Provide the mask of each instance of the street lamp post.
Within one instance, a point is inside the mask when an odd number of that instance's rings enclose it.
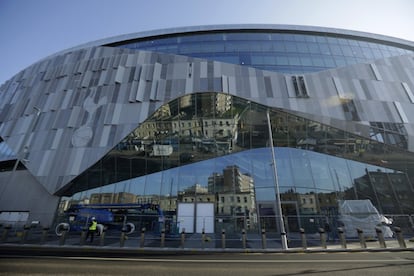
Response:
[[[275,184],[276,192],[277,206],[278,208],[280,229],[281,235],[281,240],[282,248],[284,249],[288,249],[287,238],[284,223],[283,215],[282,210],[280,193],[278,179],[276,163],[274,148],[273,141],[271,125],[269,111],[267,111],[267,119],[269,132],[269,136],[272,155],[272,164],[274,171]]]

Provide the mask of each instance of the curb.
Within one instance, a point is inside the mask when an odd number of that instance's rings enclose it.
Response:
[[[41,255],[60,254],[65,256],[70,255],[85,255],[89,256],[94,255],[109,255],[113,256],[138,255],[173,255],[182,254],[180,255],[192,254],[203,255],[213,253],[235,253],[239,254],[268,253],[293,254],[302,253],[318,253],[371,252],[414,252],[414,248],[352,248],[348,249],[342,248],[310,248],[304,249],[298,248],[286,249],[248,249],[228,248],[224,249],[210,248],[201,249],[193,248],[156,248],[146,247],[140,248],[104,246],[73,246],[67,245],[63,246],[55,245],[24,245],[9,244],[5,243],[0,245],[0,255],[13,255],[9,253],[24,255],[34,255],[32,254]]]

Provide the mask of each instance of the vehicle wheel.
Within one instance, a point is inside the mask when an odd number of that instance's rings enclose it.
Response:
[[[132,234],[135,230],[135,225],[133,223],[127,222],[125,226],[127,227],[127,231],[126,233],[127,235]]]
[[[70,229],[70,225],[67,223],[60,223],[56,226],[55,231],[56,235],[60,237],[61,236],[62,236],[64,230],[67,229],[68,232]]]

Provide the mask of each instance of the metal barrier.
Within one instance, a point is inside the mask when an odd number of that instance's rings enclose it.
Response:
[[[258,249],[276,249],[280,248],[279,240],[272,237],[278,233],[274,231],[266,233],[270,229],[266,228],[250,232],[246,229],[240,229],[238,235],[233,232],[227,233],[228,229],[222,228],[220,233],[216,233],[216,237],[208,237],[202,228],[200,245],[200,234],[194,233],[186,233],[184,227],[179,234],[174,236],[167,236],[166,230],[162,229],[157,238],[150,233],[146,238],[146,230],[144,226],[139,233],[136,232],[130,236],[132,240],[137,240],[136,246],[145,247],[146,239],[151,241],[147,246],[162,248],[166,247],[189,248],[203,248],[208,247],[225,249],[230,248],[247,249],[245,248]],[[337,228],[338,239],[334,242],[328,243],[325,230],[321,226],[316,233],[314,231],[306,233],[305,228],[300,228],[298,232],[289,234],[289,247],[292,249],[297,248],[301,248],[305,250],[312,248],[322,247],[322,249],[336,249],[340,248],[345,249],[358,247],[356,243],[349,244],[350,240],[347,241],[345,228],[341,227]],[[49,232],[52,228],[44,227],[36,231],[29,225],[24,225],[21,229],[12,232],[12,224],[0,227],[1,241],[9,243],[32,243],[45,244],[47,240]],[[414,245],[406,243],[404,239],[403,230],[399,227],[392,228],[395,234],[395,238],[384,238],[383,227],[375,227],[378,243],[370,242],[368,247],[391,248],[414,248]],[[65,243],[83,246],[86,242],[86,234],[87,228],[83,228],[81,232],[69,231],[69,227],[65,227],[57,240],[59,245],[65,245]],[[108,244],[113,244],[115,239],[119,239],[119,246],[124,248],[127,238],[127,228],[122,228],[121,231],[114,232],[110,230]],[[356,229],[358,236],[360,248],[365,249],[367,248],[368,239],[362,229]],[[104,247],[106,231],[103,231],[100,235],[99,245]],[[209,239],[215,239],[215,242],[208,244]],[[49,242],[56,243],[56,237],[54,240]],[[357,240],[350,239],[354,242],[358,242]]]
[[[267,243],[266,234],[266,230],[263,228],[261,231],[262,244],[262,248],[265,249],[267,248]]]
[[[140,245],[141,248],[144,247],[145,243],[145,233],[146,229],[144,226],[141,230]]]
[[[245,229],[242,229],[242,245],[243,249],[246,249],[246,244],[247,240],[246,237],[246,233]]]
[[[407,248],[404,238],[402,234],[401,228],[397,227],[394,227],[394,231],[396,235],[396,237],[398,241],[400,248]]]
[[[160,247],[162,247],[162,249],[165,245],[165,231],[164,227],[161,231],[161,236]]]
[[[42,234],[40,243],[43,244],[47,242],[48,233],[50,229],[50,227],[46,226],[45,225],[42,229]]]
[[[4,225],[4,229],[2,235],[1,241],[3,242],[7,241],[8,236],[10,231],[12,227],[13,226],[9,224],[5,226]]]
[[[102,230],[102,232],[100,234],[99,244],[100,246],[104,246],[105,244],[105,239],[106,231],[105,226]]]
[[[120,243],[120,247],[124,247],[125,243],[125,241],[127,238],[126,234],[127,232],[128,231],[126,226],[123,226],[121,230]]]
[[[386,245],[383,233],[381,228],[377,227],[375,229],[378,239],[380,246],[380,248],[386,248]]]
[[[302,242],[302,248],[304,249],[308,248],[308,243],[306,239],[305,229],[301,228],[299,229],[300,233],[300,238]]]
[[[67,224],[63,225],[62,226],[62,233],[59,240],[59,245],[62,246],[65,244],[67,235],[69,231],[69,225]]]
[[[181,242],[180,245],[181,243],[181,248],[184,248],[185,242],[185,228],[183,228],[181,234]]]
[[[84,245],[86,241],[86,239],[88,228],[86,227],[82,227],[80,238],[80,245]]]
[[[24,243],[25,243],[28,237],[30,229],[31,229],[31,226],[29,225],[24,225],[23,232],[22,231],[21,241],[19,242]]]
[[[368,248],[367,247],[365,239],[363,232],[363,230],[359,228],[355,229],[357,230],[358,236],[360,242],[361,248],[366,249],[364,248]]]
[[[201,246],[203,250],[205,247],[206,237],[204,228],[202,229],[201,240]]]
[[[319,228],[320,239],[321,243],[321,247],[325,249],[327,248],[326,238],[326,234],[324,229],[323,228]]]
[[[340,227],[337,229],[339,238],[341,245],[342,248],[346,249],[347,247],[345,235],[344,230],[344,229]]]

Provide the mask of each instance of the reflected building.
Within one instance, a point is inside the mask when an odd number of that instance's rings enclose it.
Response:
[[[414,42],[362,32],[315,27],[276,25],[219,25],[169,29],[126,35],[93,42],[57,53],[38,62],[21,71],[0,87],[0,212],[23,213],[29,218],[52,226],[72,204],[152,203],[160,206],[169,222],[178,222],[180,205],[191,203],[213,211],[197,210],[208,213],[208,228],[218,233],[222,229],[239,234],[242,228],[259,234],[262,227],[271,232],[279,232],[278,216],[285,215],[288,233],[298,231],[300,227],[314,231],[326,218],[335,223],[339,200],[369,199],[381,213],[407,216],[414,213],[414,77]],[[272,166],[271,144],[274,145],[281,202],[276,202],[275,176]],[[276,211],[278,203],[282,206],[282,215]],[[274,138],[270,142],[269,125]],[[197,226],[197,218],[188,225]]]

